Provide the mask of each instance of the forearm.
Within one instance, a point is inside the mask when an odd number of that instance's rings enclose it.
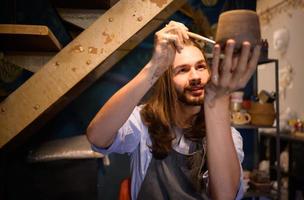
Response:
[[[212,199],[219,199],[223,200],[228,199],[234,199],[239,185],[240,175],[240,167],[238,159],[237,154],[233,141],[232,137],[230,124],[229,101],[229,96],[227,95],[214,100],[215,102],[214,106],[209,106],[206,102],[204,106],[207,134],[207,148],[208,166],[210,185],[210,190]]]
[[[145,94],[149,90],[156,80],[155,76],[153,76],[153,65],[149,62],[138,75],[122,88],[111,97],[99,111],[93,119],[89,125],[87,131],[87,135],[90,142],[100,147],[107,147],[112,144],[118,130],[124,123],[128,118],[132,112],[134,108]]]

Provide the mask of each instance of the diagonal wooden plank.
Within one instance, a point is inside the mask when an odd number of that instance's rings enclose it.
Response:
[[[165,16],[162,11],[168,14],[172,13],[168,7],[172,6],[175,9],[186,1],[161,0],[157,1],[153,0],[121,0],[87,29],[55,56],[47,64],[0,104],[0,146],[1,148],[20,133],[33,124],[38,121],[39,116],[45,116],[51,109],[56,113],[60,108],[56,105],[64,105],[79,94],[79,91],[72,92],[76,90],[75,85],[81,83],[80,91],[82,91],[92,82],[101,75],[116,61],[104,62],[114,52],[122,45],[124,44],[130,48],[134,47],[140,39],[127,43],[134,34],[140,34],[146,25],[154,18],[158,16]],[[96,68],[100,63],[104,63],[97,70]],[[126,54],[122,53],[120,58]]]

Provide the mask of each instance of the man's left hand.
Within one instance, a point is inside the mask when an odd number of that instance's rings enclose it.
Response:
[[[221,53],[221,49],[219,44],[215,44],[213,51],[213,56],[211,70],[211,79],[206,87],[206,95],[205,100],[209,105],[213,105],[216,99],[225,95],[229,95],[233,91],[240,89],[246,86],[247,83],[255,71],[256,69],[260,53],[261,46],[259,45],[255,46],[252,53],[250,52],[251,46],[247,41],[243,42],[241,52],[239,55],[234,55],[235,41],[231,39],[229,39],[226,44],[224,57],[222,61],[220,57]]]

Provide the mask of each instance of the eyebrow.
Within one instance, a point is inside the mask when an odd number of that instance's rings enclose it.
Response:
[[[202,64],[207,65],[207,62],[206,61],[202,59],[202,60],[199,61],[195,64]]]
[[[203,59],[198,61],[194,64],[196,65],[201,64],[207,65],[206,61]],[[183,64],[179,65],[175,67],[174,66],[174,70],[185,66],[188,66],[190,64]]]

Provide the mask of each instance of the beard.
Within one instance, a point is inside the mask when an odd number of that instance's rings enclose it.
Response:
[[[181,91],[176,90],[176,92],[178,100],[186,105],[193,106],[199,106],[203,105],[204,101],[204,90],[202,94],[198,96],[194,96],[190,94],[191,90],[192,89],[186,88],[182,91]]]

